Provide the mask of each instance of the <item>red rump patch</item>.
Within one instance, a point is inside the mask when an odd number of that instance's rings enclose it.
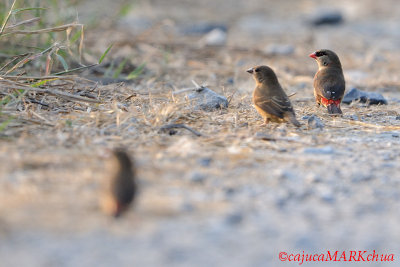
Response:
[[[321,104],[324,104],[322,105],[327,106],[333,104],[336,106],[340,106],[341,100],[341,99],[336,100],[330,99],[328,99],[321,97]]]

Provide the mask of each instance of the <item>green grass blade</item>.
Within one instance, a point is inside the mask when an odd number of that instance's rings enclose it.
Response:
[[[31,85],[31,87],[35,87],[35,88],[43,85],[51,81],[58,80],[58,78],[54,78],[52,79],[48,79],[37,82]]]
[[[57,54],[56,55],[58,59],[61,63],[62,64],[65,71],[68,71],[69,68],[67,63],[63,57],[61,55]]]
[[[87,65],[89,66],[84,66],[68,70],[69,71],[64,71],[52,74],[50,75],[61,75],[77,71],[85,69],[99,65],[96,62],[95,64]]]
[[[106,50],[100,58],[98,64],[101,64],[104,59],[114,44],[111,44]]]
[[[114,61],[112,61],[110,65],[107,69],[104,74],[104,77],[111,77],[111,74],[114,68]]]
[[[116,70],[114,71],[113,78],[116,79],[119,77],[122,71],[128,60],[129,59],[124,59],[118,66]]]
[[[132,10],[134,3],[125,3],[127,4],[123,4],[120,9],[118,13],[118,16],[119,18],[127,16],[130,11]]]
[[[6,105],[11,101],[11,97],[8,95],[7,95],[3,97],[0,102],[0,112],[2,108],[2,107]]]
[[[71,44],[75,43],[81,36],[81,35],[83,31],[81,30],[80,30],[76,32],[71,38],[69,42]]]
[[[13,11],[16,1],[17,0],[14,0],[11,6],[10,10],[5,18],[1,28],[0,31],[0,37],[2,36],[5,28]]]
[[[14,9],[12,13],[15,14],[19,13],[20,12],[32,10],[46,10],[46,8],[36,7],[32,7],[30,8],[24,8]]]
[[[131,72],[126,78],[128,80],[136,79],[143,71],[145,66],[146,66],[146,63],[143,63],[140,65]]]

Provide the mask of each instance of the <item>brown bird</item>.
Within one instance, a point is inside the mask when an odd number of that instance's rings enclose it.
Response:
[[[108,177],[105,177],[100,202],[104,212],[115,217],[119,217],[124,211],[126,211],[133,200],[136,192],[136,184],[134,180],[135,176],[133,163],[125,150],[117,149],[113,151],[112,158],[107,163],[108,169],[105,174]]]
[[[327,109],[329,114],[343,114],[340,108],[340,104],[344,94],[345,90],[345,82],[342,69],[341,63],[338,57],[334,52],[330,50],[323,49],[310,54],[309,56],[317,61],[319,69],[315,75],[314,80],[314,94],[317,104],[322,105],[328,108]]]
[[[252,74],[254,79],[256,82],[256,86],[253,95],[253,102],[255,107],[258,112],[264,119],[267,125],[269,121],[276,122],[280,122],[289,121],[298,128],[300,125],[296,118],[291,102],[279,83],[277,77],[272,69],[267,66],[257,66],[247,70],[248,73]]]

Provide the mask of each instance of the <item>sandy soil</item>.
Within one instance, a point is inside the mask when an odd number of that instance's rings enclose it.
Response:
[[[0,266],[298,266],[297,262],[280,262],[279,252],[316,254],[331,251],[367,250],[395,255],[395,262],[399,262],[400,252],[399,210],[400,206],[400,75],[400,41],[398,27],[400,8],[396,1],[279,1],[157,1],[140,1],[128,16],[87,34],[87,47],[101,52],[114,40],[113,57],[127,57],[136,65],[146,62],[146,72],[132,84],[99,86],[94,92],[104,103],[98,104],[58,101],[55,107],[48,109],[35,105],[17,113],[19,118],[2,135],[0,151]],[[348,90],[354,87],[383,94],[389,105],[369,106],[359,103],[343,106],[343,117],[331,117],[313,103],[312,78],[318,66],[306,55],[320,48],[329,48],[337,52],[342,61]],[[104,154],[107,148],[124,146],[136,160],[140,192],[134,207],[123,218],[116,220],[103,216],[98,207],[98,187],[104,177]],[[287,93],[296,93],[291,99],[302,126],[299,130],[287,124],[265,126],[251,104],[251,93],[255,83],[245,70],[257,64],[266,64],[274,69]],[[171,91],[193,86],[192,79],[231,99],[228,109],[207,112],[191,109],[183,94],[172,97]],[[218,23],[227,26],[227,43],[221,46],[206,46],[202,35],[183,34],[185,28],[206,22]],[[325,8],[340,10],[345,18],[344,24],[312,28],[307,22],[316,11]],[[160,127],[170,123],[182,123],[202,133],[200,138],[181,128],[173,135],[160,132]],[[271,44],[293,46],[294,52],[289,55],[271,55],[264,51]],[[325,123],[323,130],[307,128],[307,116],[315,114]],[[381,262],[352,264],[352,266],[384,266]],[[331,266],[347,266],[348,262],[325,263]],[[321,267],[324,263],[303,263]]]

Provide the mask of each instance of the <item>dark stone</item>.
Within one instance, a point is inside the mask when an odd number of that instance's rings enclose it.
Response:
[[[337,11],[331,10],[329,11],[319,11],[313,16],[311,20],[311,24],[314,26],[331,25],[336,25],[340,24],[344,22],[343,16],[340,11]]]
[[[359,119],[359,117],[357,115],[353,114],[351,115],[350,115],[347,117],[351,120],[358,121]]]
[[[218,29],[222,31],[227,32],[228,29],[226,25],[225,24],[213,23],[196,23],[198,24],[187,25],[189,26],[184,26],[181,30],[181,32],[185,35],[201,35],[206,34],[212,31],[213,30]]]
[[[219,95],[210,89],[206,87],[201,87],[194,92],[188,95],[189,100],[194,104],[194,108],[197,109],[201,109],[207,111],[211,111],[222,108],[227,108],[228,106],[228,101],[226,97]]]
[[[201,173],[196,172],[192,174],[190,178],[190,181],[194,183],[202,183],[206,180],[206,176],[205,175]]]
[[[205,158],[202,158],[198,160],[199,164],[204,167],[209,167],[211,163],[212,159],[213,158],[208,158],[209,157]]]
[[[352,176],[351,180],[353,183],[357,183],[369,181],[373,179],[373,176],[368,174],[369,175],[361,174],[355,174],[357,175],[353,175],[353,178]]]
[[[168,133],[168,134],[172,136],[173,135],[177,134],[177,131],[174,129],[170,129]]]
[[[254,136],[257,140],[258,139],[265,141],[276,141],[276,138],[273,136],[272,135],[261,132],[257,132]]]
[[[370,105],[384,104],[387,105],[388,103],[387,101],[381,94],[373,92],[366,92],[359,90],[356,88],[352,88],[344,97],[342,101],[343,103],[348,104],[349,104],[354,101],[358,101],[362,103],[366,103]]]
[[[242,214],[239,212],[235,212],[226,216],[225,220],[228,225],[236,225],[240,224],[243,220],[244,219]]]
[[[227,83],[233,85],[234,83],[234,79],[235,78],[231,77],[227,79]]]
[[[234,188],[230,187],[224,189],[225,195],[229,197],[230,196],[234,195],[236,192],[236,190]]]

